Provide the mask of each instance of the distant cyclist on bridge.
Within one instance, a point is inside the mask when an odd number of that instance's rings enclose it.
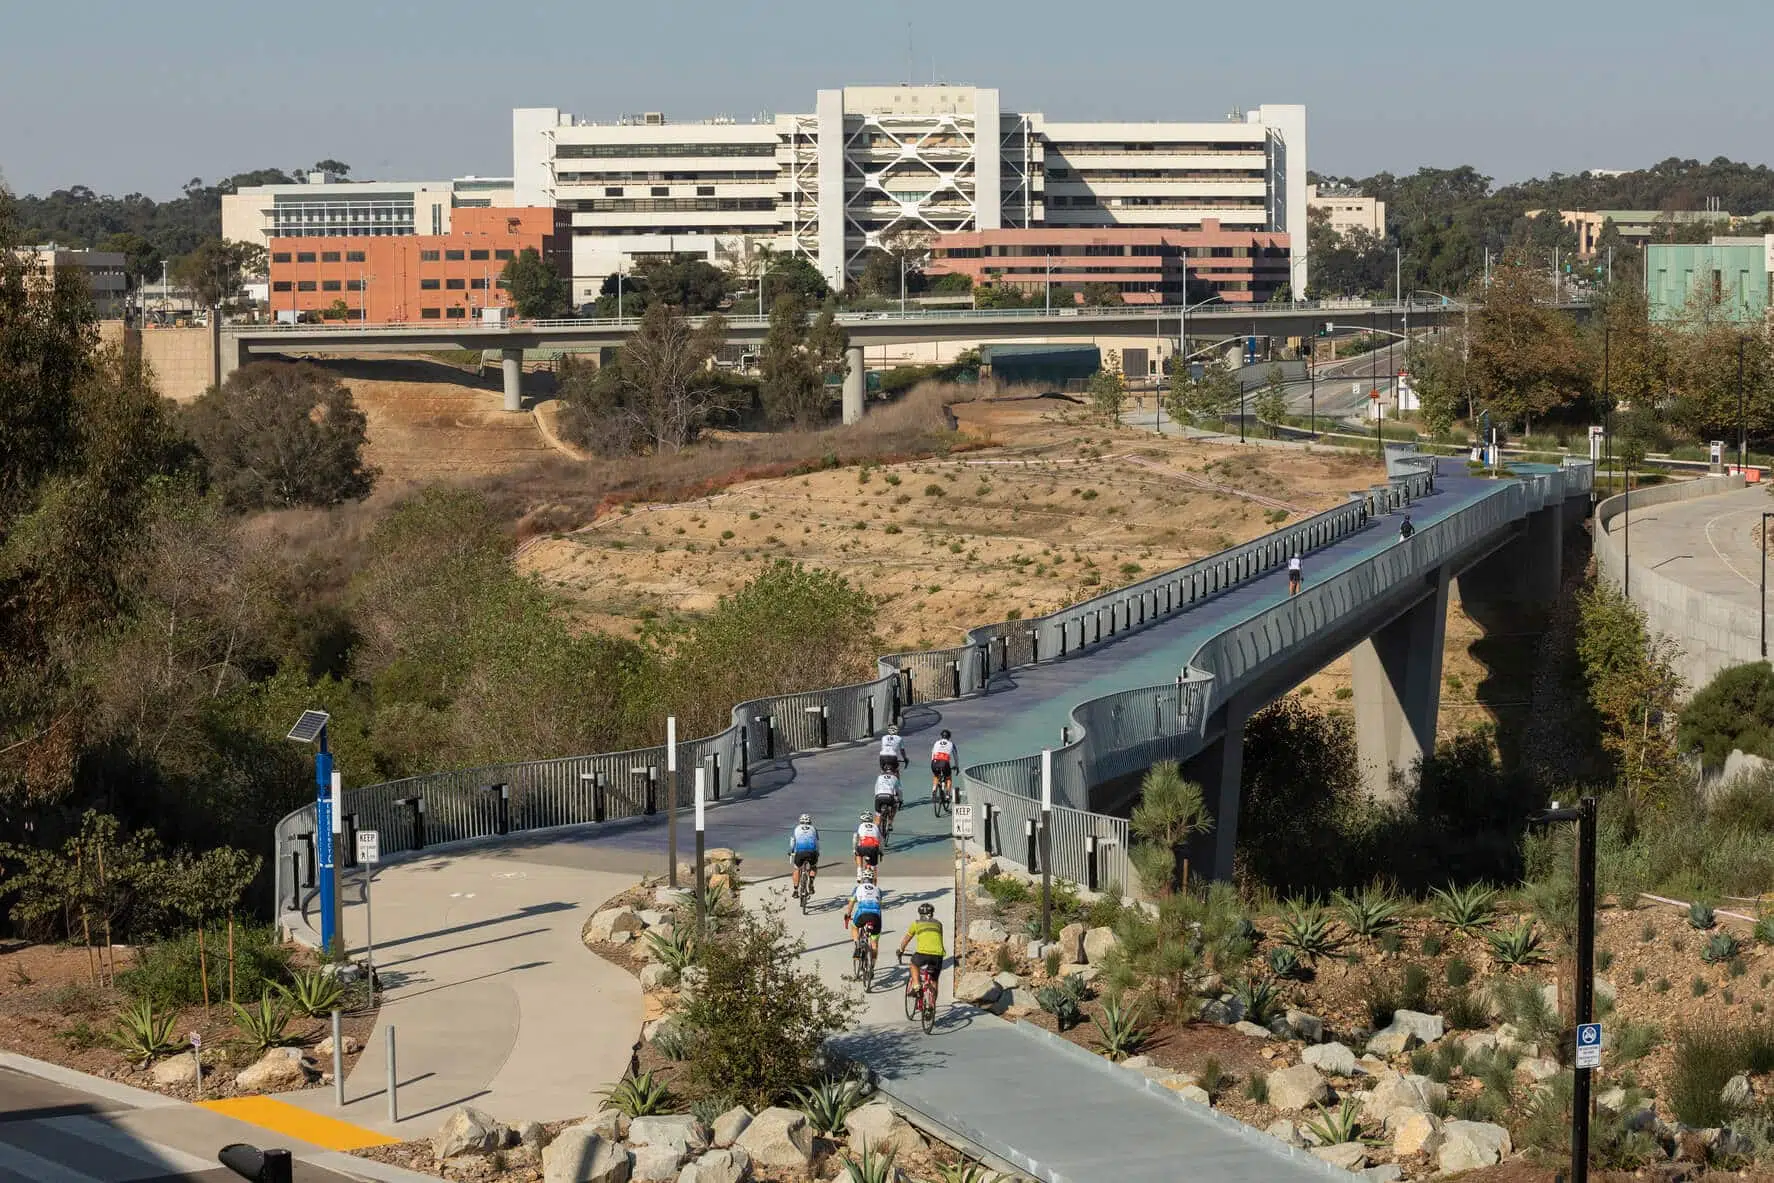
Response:
[[[897,775],[904,762],[904,739],[899,733],[898,724],[890,724],[882,738],[879,753],[879,762],[882,770]]]
[[[874,789],[874,807],[876,820],[884,833],[890,831],[894,817],[903,804],[901,780],[895,773],[883,771],[877,778]]]
[[[1415,532],[1415,529],[1408,514],[1404,517],[1399,529],[1399,538],[1401,542],[1409,540]]]
[[[791,832],[789,843],[789,855],[793,868],[791,887],[791,896],[798,892],[804,869],[810,874],[815,874],[819,859],[819,834],[811,816],[805,813],[800,816],[796,825]]]

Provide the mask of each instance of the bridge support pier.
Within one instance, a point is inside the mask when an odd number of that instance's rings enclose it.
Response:
[[[1367,789],[1377,800],[1393,799],[1393,770],[1408,772],[1422,756],[1434,753],[1449,591],[1449,579],[1444,568],[1429,594],[1352,650],[1357,751]]]
[[[523,408],[522,381],[522,369],[523,351],[519,349],[502,349],[500,353],[503,378],[504,404],[503,409],[508,412],[521,412]]]
[[[842,422],[847,425],[859,423],[864,416],[865,390],[865,363],[863,346],[853,345],[846,349],[846,369],[842,389]]]
[[[1188,856],[1192,870],[1191,881],[1203,877],[1221,880],[1231,879],[1237,839],[1241,791],[1244,728],[1253,709],[1236,698],[1218,709],[1218,718],[1208,729],[1219,736],[1183,765],[1183,777],[1201,784],[1203,799],[1214,820],[1213,830],[1189,843]]]
[[[1582,503],[1573,503],[1568,515],[1561,504],[1552,504],[1527,516],[1519,533],[1509,542],[1458,577],[1460,599],[1476,603],[1552,602],[1558,598],[1562,583],[1563,531],[1569,524],[1582,522]]]

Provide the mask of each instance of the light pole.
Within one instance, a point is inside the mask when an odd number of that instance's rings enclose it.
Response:
[[[1180,312],[1179,335],[1179,354],[1188,355],[1187,336],[1187,312],[1214,302],[1223,302],[1223,297],[1218,294],[1212,295],[1201,301],[1191,304],[1187,303],[1187,270],[1185,266],[1184,302]]]
[[[1739,474],[1743,473],[1747,466],[1747,444],[1745,406],[1744,367],[1744,358],[1745,338],[1740,335],[1737,345],[1737,382],[1739,429]]]
[[[1052,255],[1050,250],[1045,256],[1044,305],[1044,315],[1051,315],[1051,287]]]
[[[306,709],[285,737],[292,742],[318,745],[315,758],[316,803],[315,844],[316,878],[320,896],[320,942],[325,955],[332,955],[335,940],[343,946],[340,895],[338,887],[335,845],[342,828],[341,799],[342,777],[334,768],[328,740],[329,715],[326,711]]]
[[[1768,656],[1767,633],[1767,611],[1766,607],[1767,593],[1767,532],[1769,519],[1774,516],[1774,512],[1765,511],[1761,512],[1761,534],[1758,540],[1760,555],[1760,605],[1759,609],[1760,623],[1760,655],[1764,658]]]
[[[1576,857],[1577,925],[1575,1003],[1575,1024],[1578,1029],[1593,1022],[1597,822],[1597,799],[1584,796],[1575,808],[1561,808],[1558,802],[1529,816],[1529,825],[1546,825],[1575,822],[1578,828]],[[1579,1067],[1574,1070],[1570,1175],[1571,1183],[1586,1183],[1588,1176],[1591,1077],[1592,1067]]]

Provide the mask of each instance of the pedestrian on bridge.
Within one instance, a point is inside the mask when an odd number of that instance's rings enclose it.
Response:
[[[1414,533],[1414,527],[1408,514],[1404,518],[1399,529],[1399,539],[1401,542],[1408,541]]]
[[[1289,597],[1294,596],[1300,591],[1303,575],[1300,555],[1296,552],[1289,557],[1288,564],[1288,575]]]

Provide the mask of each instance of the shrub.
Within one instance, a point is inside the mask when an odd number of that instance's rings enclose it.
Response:
[[[651,931],[645,934],[653,959],[680,974],[695,961],[697,944],[694,924],[681,923],[673,926],[671,932],[664,934]]]
[[[1716,917],[1714,909],[1700,901],[1695,901],[1689,905],[1687,917],[1688,923],[1692,928],[1703,931],[1712,929],[1716,923]]]
[[[1344,924],[1354,936],[1370,939],[1375,938],[1397,926],[1401,905],[1382,890],[1369,888],[1355,897],[1339,892],[1335,897],[1337,907]]]
[[[1696,998],[1704,997],[1708,991],[1709,985],[1705,979],[1697,975],[1691,980],[1691,995]]]
[[[1449,987],[1460,988],[1465,986],[1472,980],[1473,970],[1469,962],[1457,956],[1449,959],[1445,968],[1445,979]]]
[[[1012,972],[1015,968],[1015,961],[1007,945],[998,945],[995,956],[995,967],[1000,972]],[[1034,923],[1038,926],[1040,922],[1038,918]]]
[[[1129,1004],[1117,999],[1112,999],[1104,1005],[1102,1015],[1091,1017],[1099,1035],[1094,1043],[1100,1052],[1112,1060],[1118,1061],[1138,1053],[1150,1037],[1150,1031],[1142,1008],[1138,1003]]]
[[[274,998],[268,990],[261,997],[258,1002],[249,1007],[236,1003],[232,1005],[235,1025],[241,1034],[244,1043],[256,1054],[294,1042],[285,1032],[291,1016],[290,1008]]]
[[[946,492],[940,484],[933,482],[925,486],[923,492],[926,497],[940,498],[945,496]]]
[[[1234,995],[1243,1004],[1246,1020],[1264,1027],[1286,1008],[1284,992],[1276,980],[1271,978],[1245,980],[1238,985]]]
[[[663,1024],[654,1036],[651,1046],[660,1054],[673,1061],[683,1061],[688,1057],[690,1046],[690,1039],[680,1027],[674,1024]]]
[[[1420,948],[1423,955],[1432,957],[1440,955],[1443,949],[1443,944],[1441,938],[1435,934],[1431,933],[1425,935],[1422,939]]]
[[[147,947],[138,953],[137,965],[117,975],[117,985],[131,998],[151,1002],[158,1008],[175,1009],[203,1004],[198,942],[195,932]],[[277,942],[273,927],[237,926],[235,936],[234,983],[237,997],[255,998],[290,978],[290,952]],[[217,980],[226,981],[226,961],[211,949],[212,991]]]
[[[1635,966],[1631,972],[1631,980],[1633,985],[1638,986],[1643,985],[1647,974],[1642,966]]]
[[[1244,1094],[1246,1098],[1257,1104],[1266,1104],[1268,1100],[1268,1089],[1266,1073],[1254,1072],[1245,1080]]]
[[[1058,1029],[1063,1033],[1081,1022],[1082,1014],[1076,994],[1066,986],[1057,984],[1040,987],[1036,992],[1036,1001],[1041,1009],[1055,1018]]]
[[[1434,913],[1436,918],[1458,931],[1470,932],[1489,925],[1497,896],[1496,891],[1482,884],[1475,884],[1464,887],[1450,883],[1447,887],[1434,890]]]
[[[1301,962],[1295,949],[1285,946],[1270,948],[1267,955],[1267,960],[1272,974],[1279,979],[1288,980],[1305,977],[1306,968]]]
[[[1701,951],[1701,959],[1709,964],[1731,961],[1736,958],[1739,951],[1739,944],[1736,938],[1729,933],[1719,932],[1710,936]]]
[[[149,1001],[139,1001],[120,1012],[108,1040],[132,1063],[142,1066],[179,1050],[184,1044],[172,1037],[172,1027],[177,1015],[171,1012],[158,1013]]]
[[[1760,917],[1757,921],[1754,928],[1753,937],[1756,942],[1762,944],[1774,944],[1774,915]]]
[[[1653,985],[1653,990],[1658,993],[1666,993],[1671,987],[1671,983],[1667,977],[1659,977]]]
[[[892,1183],[901,1176],[894,1164],[896,1151],[879,1152],[873,1147],[865,1147],[860,1156],[845,1155],[843,1163],[849,1183]]]
[[[983,880],[982,885],[986,891],[1000,907],[1007,907],[1026,902],[1032,898],[1031,888],[1021,880],[1007,875],[998,875]]]
[[[1542,1084],[1535,1092],[1525,1119],[1519,1126],[1518,1142],[1525,1147],[1531,1147],[1550,1157],[1569,1159],[1573,1101],[1573,1080],[1571,1072],[1563,1072]],[[1589,1133],[1590,1164],[1613,1171],[1631,1171],[1664,1160],[1665,1155],[1650,1131],[1628,1129],[1621,1114],[1599,1110],[1591,1117]],[[1628,1104],[1621,1108],[1630,1114],[1639,1098],[1634,1090],[1629,1090]]]
[[[864,1091],[862,1083],[854,1078],[824,1080],[814,1085],[795,1090],[793,1096],[816,1133],[826,1135],[841,1133],[848,1115],[862,1104]]]
[[[1223,1087],[1227,1080],[1222,1064],[1216,1056],[1209,1055],[1205,1060],[1197,1078],[1199,1086],[1211,1095],[1217,1094]]]
[[[1316,958],[1333,952],[1339,944],[1334,922],[1327,916],[1321,906],[1291,900],[1284,904],[1278,939],[1286,946],[1309,958]]]
[[[193,441],[207,458],[210,475],[230,507],[245,509],[331,506],[368,495],[377,473],[363,462],[367,419],[356,405],[349,389],[328,371],[307,363],[258,362],[243,366],[183,410],[183,418]]]
[[[290,1005],[295,1012],[306,1017],[321,1018],[342,1007],[345,991],[337,977],[317,971],[296,970],[290,985],[278,984],[274,988]]]
[[[1532,921],[1522,921],[1511,929],[1487,934],[1487,938],[1493,957],[1502,965],[1508,967],[1532,964],[1546,960],[1540,948],[1540,940]]]
[[[1698,749],[1704,764],[1713,767],[1721,766],[1734,748],[1759,756],[1774,756],[1774,668],[1765,660],[1721,669],[1705,686],[1700,688],[1678,715],[1677,742],[1684,752]]]
[[[1441,1012],[1448,1025],[1457,1030],[1478,1030],[1488,1025],[1488,1015],[1482,1001],[1466,990],[1458,990],[1449,993],[1442,1002]]]
[[[630,1118],[667,1114],[675,1108],[675,1099],[666,1083],[649,1070],[637,1073],[630,1070],[615,1085],[601,1091],[606,1106]]]
[[[1336,1145],[1351,1142],[1372,1141],[1364,1138],[1360,1106],[1353,1097],[1345,1097],[1336,1110],[1328,1110],[1321,1104],[1316,1106],[1316,1116],[1307,1118],[1304,1124],[1307,1131],[1323,1145]]]
[[[1062,961],[1061,954],[1058,949],[1049,949],[1045,955],[1044,962],[1044,969],[1046,974],[1050,979],[1059,977]]]
[[[1614,1036],[1610,1055],[1616,1063],[1627,1063],[1641,1058],[1657,1045],[1661,1038],[1658,1028],[1652,1024],[1627,1021],[1620,1025]]]

